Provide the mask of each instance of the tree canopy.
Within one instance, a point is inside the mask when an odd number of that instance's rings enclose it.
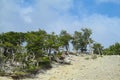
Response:
[[[109,55],[120,55],[120,43],[116,42],[116,43],[112,45],[105,49],[104,50],[104,54]]]

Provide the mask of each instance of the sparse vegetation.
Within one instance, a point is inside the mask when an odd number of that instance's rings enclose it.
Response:
[[[91,54],[91,59],[96,59],[97,57],[96,53],[95,55],[94,53],[92,56]]]
[[[8,32],[0,34],[0,75],[3,76],[9,75],[10,76],[15,77],[15,76],[20,78],[22,76],[33,74],[37,74],[40,69],[47,69],[52,67],[51,65],[51,61],[52,61],[51,56],[55,56],[53,57],[52,58],[57,58],[54,60],[60,61],[59,58],[61,57],[62,53],[62,52],[66,52],[68,56],[69,50],[69,44],[72,43],[74,50],[75,53],[82,53],[81,56],[86,56],[83,54],[89,54],[87,48],[87,46],[94,42],[91,38],[92,31],[89,29],[85,28],[80,31],[81,32],[75,31],[75,32],[73,36],[68,33],[68,32],[64,30],[63,29],[59,35],[57,35],[53,32],[50,34],[43,30],[33,31],[24,33],[22,32]],[[102,55],[103,54],[109,55],[113,54],[120,55],[120,44],[118,43],[115,44],[106,49],[103,49],[103,45],[102,47],[101,44],[96,43],[93,47],[94,51],[93,50],[94,54],[91,55],[92,60],[97,58],[97,56],[96,54]],[[84,59],[88,60],[91,58],[87,57]]]
[[[85,60],[89,60],[90,58],[89,57],[85,57]]]

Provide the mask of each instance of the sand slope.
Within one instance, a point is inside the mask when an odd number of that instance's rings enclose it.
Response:
[[[49,70],[48,70],[43,74],[38,74],[36,78],[32,79],[23,79],[26,80],[120,80],[120,56],[116,55],[118,56],[112,55],[114,56],[108,56],[98,57],[98,58],[93,60],[93,59],[86,60],[85,58],[88,57],[86,58],[90,57],[89,58],[92,56],[83,56],[85,57],[77,56],[71,56],[72,61],[71,63],[73,64],[69,65],[63,65],[57,66]],[[0,80],[10,80],[12,79],[8,78],[0,77]]]

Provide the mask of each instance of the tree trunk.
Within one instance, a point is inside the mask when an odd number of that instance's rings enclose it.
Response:
[[[48,56],[51,63],[52,62],[51,57],[51,48],[49,48],[48,52]]]
[[[51,54],[51,48],[49,48],[48,55],[49,57]]]
[[[100,50],[101,49],[97,48],[99,55],[101,54],[100,51]]]
[[[74,47],[74,52],[77,56],[78,53],[78,49],[77,51]]]
[[[89,39],[88,38],[89,48],[90,51],[88,52],[93,55],[93,51],[91,43]]]

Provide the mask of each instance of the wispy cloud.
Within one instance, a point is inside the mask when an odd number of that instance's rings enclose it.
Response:
[[[20,13],[21,17],[22,19],[23,17],[23,20],[27,23],[32,23],[31,15],[30,15],[33,11],[32,7],[29,7],[21,9]]]
[[[93,31],[93,36],[91,37],[95,38],[93,39],[101,43],[106,44],[106,46],[110,46],[108,45],[117,41],[120,41],[120,39],[117,37],[120,37],[119,31],[120,27],[119,29],[120,22],[120,18],[115,17],[111,17],[113,18],[104,15],[96,14],[92,14],[94,15],[84,17],[82,21],[81,19],[81,25],[83,26],[87,26],[87,27],[92,29]]]
[[[74,3],[74,0],[35,0],[33,4],[33,2],[26,2],[30,4],[28,5],[27,3],[25,6],[25,0],[19,0],[21,2],[18,2],[18,0],[1,0],[0,1],[0,32],[13,31],[28,31],[40,29],[44,29],[48,32],[50,32],[54,31],[54,32],[58,33],[63,29],[67,30],[68,32],[72,34],[73,32],[77,30],[78,32],[83,27],[87,27],[92,29],[93,30],[93,34],[92,36],[96,41],[100,42],[106,46],[107,46],[113,43],[113,42],[120,41],[120,39],[117,37],[120,37],[119,33],[120,27],[119,29],[120,21],[120,17],[109,17],[109,16],[97,13],[92,13],[90,16],[89,11],[91,11],[87,9],[90,9],[85,7],[87,6],[82,3],[84,2],[80,2],[80,4],[78,4]],[[113,1],[113,0],[95,0],[101,3],[105,2],[109,2],[116,3],[111,1]],[[75,15],[75,11],[79,13]],[[117,2],[117,0],[114,0],[115,1]],[[72,13],[71,11],[72,9]]]

